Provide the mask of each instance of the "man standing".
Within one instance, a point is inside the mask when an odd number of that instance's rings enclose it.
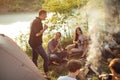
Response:
[[[30,33],[29,42],[30,45],[32,49],[32,59],[35,65],[38,66],[37,64],[38,54],[43,58],[44,62],[44,64],[43,65],[45,74],[48,75],[48,58],[46,53],[43,47],[42,46],[42,41],[43,43],[42,38],[43,33],[48,27],[46,24],[43,28],[42,20],[46,20],[45,19],[47,16],[47,12],[45,10],[41,10],[39,12],[39,16],[35,18],[37,19],[34,19],[31,25]]]

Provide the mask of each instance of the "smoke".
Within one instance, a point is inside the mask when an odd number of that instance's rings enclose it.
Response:
[[[87,8],[88,20],[88,34],[90,38],[91,39],[89,43],[90,43],[89,46],[88,52],[87,55],[88,55],[87,58],[87,64],[90,64],[95,67],[96,71],[98,69],[96,68],[100,65],[98,63],[101,57],[100,42],[101,38],[101,34],[105,28],[105,17],[104,19],[105,15],[103,9],[99,9],[94,7],[90,8]]]
[[[120,32],[120,0],[105,0],[105,15],[106,13],[105,18],[106,27],[105,31],[109,32],[110,33],[114,33],[112,34],[119,32]]]
[[[98,63],[101,58],[101,48],[100,50],[101,43],[103,40],[102,35],[103,37],[104,32],[114,33],[112,34],[120,32],[120,0],[100,0],[104,2],[104,5],[101,6],[103,6],[102,8],[94,7],[88,8],[88,7],[86,8],[88,16],[88,33],[91,40],[90,42],[89,49],[87,55],[88,55],[87,59],[87,63],[90,64],[94,65],[94,66],[98,67],[99,65]],[[100,4],[98,3],[95,3],[92,5],[96,4]],[[88,4],[90,4],[89,1]],[[87,4],[86,6],[88,6]]]

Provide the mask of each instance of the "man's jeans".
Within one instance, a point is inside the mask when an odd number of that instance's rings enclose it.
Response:
[[[44,66],[44,71],[45,73],[48,72],[48,57],[45,51],[42,46],[41,44],[40,46],[39,46],[35,49],[32,50],[33,55],[32,59],[35,65],[38,66],[37,63],[38,55],[39,53],[41,57],[42,57],[44,61],[43,68]]]

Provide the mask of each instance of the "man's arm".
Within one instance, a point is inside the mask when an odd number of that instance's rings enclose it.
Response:
[[[36,33],[36,37],[37,37],[43,34],[43,33],[48,27],[46,24],[42,30],[39,31],[41,32]]]
[[[60,45],[60,43],[58,43],[54,48],[53,50],[52,48],[52,52],[54,52],[58,50]]]
[[[114,55],[114,52],[110,49],[108,44],[106,45],[105,46],[105,50],[109,52],[110,54]]]
[[[51,52],[52,53],[56,52],[58,49],[60,44],[59,43],[54,47],[52,42],[49,43],[49,48]]]
[[[78,41],[73,40],[73,42],[74,44],[78,44]]]

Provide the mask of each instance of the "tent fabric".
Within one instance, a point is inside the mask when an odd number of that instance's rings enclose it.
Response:
[[[13,40],[6,36],[2,34],[0,34],[0,80],[46,80],[41,74],[37,67],[36,67],[32,61],[20,48]]]

